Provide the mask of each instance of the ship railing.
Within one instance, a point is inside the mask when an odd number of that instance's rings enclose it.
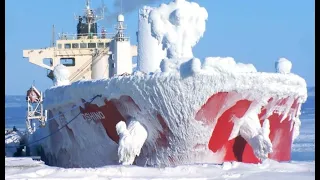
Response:
[[[70,40],[87,39],[111,39],[117,34],[113,33],[81,33],[77,34],[63,33],[59,33],[58,35],[58,39],[61,40]]]

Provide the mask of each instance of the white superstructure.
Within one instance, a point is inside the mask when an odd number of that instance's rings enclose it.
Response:
[[[135,47],[131,47],[130,42],[130,38],[126,36],[125,37],[124,31],[126,28],[124,24],[124,17],[121,13],[119,16],[118,14],[118,23],[115,28],[116,28],[117,32],[113,40],[113,55],[112,59],[113,61],[112,68],[110,68],[112,75],[132,74],[132,56],[136,56],[137,55],[136,51],[137,51]]]
[[[28,58],[30,62],[48,70],[47,76],[53,80],[54,76],[53,71],[55,66],[62,64],[67,67],[70,74],[69,80],[71,83],[83,79],[89,80],[94,79],[110,78],[114,75],[128,74],[132,74],[132,57],[137,55],[137,46],[131,46],[129,37],[124,35],[124,16],[120,14],[118,17],[118,23],[116,27],[117,31],[116,33],[107,33],[103,28],[99,34],[98,32],[97,21],[102,20],[104,15],[98,16],[90,7],[90,1],[88,0],[86,2],[85,14],[76,18],[78,21],[76,34],[69,34],[61,33],[51,48],[23,50],[23,57]]]

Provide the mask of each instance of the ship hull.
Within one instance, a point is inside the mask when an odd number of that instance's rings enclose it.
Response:
[[[51,105],[49,111],[48,132],[54,132],[73,119],[71,123],[44,142],[42,144],[48,164],[66,167],[90,167],[111,164],[117,164],[117,150],[119,138],[115,126],[120,121],[128,121],[133,117],[145,127],[148,133],[148,137],[134,163],[143,166],[147,165],[154,166],[169,166],[198,163],[221,163],[229,161],[236,161],[250,163],[258,163],[262,161],[254,152],[255,148],[247,137],[241,136],[241,129],[237,132],[238,122],[245,121],[245,117],[251,114],[258,117],[259,126],[262,127],[266,118],[270,124],[268,136],[272,145],[272,152],[268,153],[268,158],[278,161],[289,161],[291,157],[291,147],[293,140],[295,120],[299,115],[301,103],[301,96],[292,93],[270,96],[260,96],[259,100],[264,99],[265,103],[257,103],[257,99],[252,98],[253,91],[247,91],[207,92],[207,95],[200,98],[195,92],[201,93],[204,89],[211,89],[208,83],[198,90],[190,87],[190,83],[195,84],[200,83],[191,79],[186,82],[180,79],[169,79],[168,81],[180,82],[180,89],[176,90],[172,87],[159,85],[155,87],[150,78],[146,81],[140,77],[139,81],[144,81],[143,90],[135,85],[126,85],[132,90],[123,92],[120,87],[120,92],[100,92],[98,88],[103,86],[107,91],[116,85],[125,83],[125,79],[130,80],[125,77],[122,81],[111,80],[104,82],[85,82],[97,86],[98,90],[94,92],[90,89],[91,95],[87,93],[77,99],[73,98],[66,103]],[[99,92],[103,95],[91,102],[87,99],[96,95]],[[61,113],[66,109],[73,108],[72,112]],[[66,94],[71,86],[62,88]],[[83,158],[83,156],[90,156],[90,158]],[[151,90],[154,93],[146,93]],[[156,81],[161,84],[161,80]],[[249,113],[253,111],[258,113]],[[80,102],[81,106],[77,107]],[[168,84],[176,84],[172,82]]]

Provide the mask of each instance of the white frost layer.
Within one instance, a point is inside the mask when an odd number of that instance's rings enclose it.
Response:
[[[176,0],[166,4],[161,4],[161,6],[152,10],[149,17],[149,22],[151,23],[151,27],[152,34],[163,46],[163,48],[167,49],[167,56],[169,59],[174,58],[192,58],[193,56],[192,49],[203,35],[205,31],[205,22],[208,18],[208,14],[205,8],[201,7],[195,2],[190,2],[183,0]]]
[[[62,64],[57,64],[59,65],[56,65],[53,71],[54,77],[54,81],[53,79],[54,85],[55,86],[68,85],[70,84],[69,79],[70,73],[66,67]]]
[[[51,108],[52,115],[47,118],[54,116],[57,118],[49,120],[44,128],[40,128],[29,138],[29,142],[32,142],[44,137],[54,132],[66,124],[73,118],[78,117],[74,121],[46,140],[38,142],[42,147],[44,149],[47,160],[53,165],[61,167],[99,167],[108,164],[118,164],[117,151],[118,145],[108,137],[102,124],[94,121],[96,120],[86,120],[82,115],[76,116],[80,113],[79,107],[67,112],[66,111],[74,107],[72,103],[64,106],[58,106],[52,109]],[[103,104],[103,99],[96,99],[94,103]],[[59,117],[60,112],[65,112],[65,113]],[[31,147],[37,147],[36,145]]]
[[[116,126],[116,129],[119,136],[119,143],[118,152],[119,162],[123,164],[124,165],[132,165],[134,161],[136,156],[139,156],[142,147],[146,140],[148,135],[146,130],[139,122],[134,119],[131,119],[128,126],[128,130],[124,121],[120,121]]]
[[[290,73],[292,66],[291,60],[290,62],[288,59],[284,58],[280,58],[275,64],[276,68],[276,72],[284,74],[286,74]]]
[[[162,49],[162,44],[158,42],[158,40],[153,37],[151,33],[151,25],[148,21],[150,12],[153,8],[145,6],[143,8],[139,10],[138,42],[138,49],[137,70],[138,70],[145,73],[155,72],[160,70],[160,61],[166,57],[166,51]]]

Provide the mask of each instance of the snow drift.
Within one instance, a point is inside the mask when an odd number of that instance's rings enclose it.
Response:
[[[5,158],[5,179],[26,179],[30,180],[37,179],[57,179],[61,180],[68,179],[123,179],[146,180],[173,179],[204,179],[225,179],[248,180],[254,180],[263,178],[267,179],[314,180],[315,178],[315,162],[300,162],[280,163],[272,161],[265,162],[262,164],[248,164],[232,162],[233,163],[224,163],[223,165],[203,164],[186,165],[182,166],[160,168],[129,166],[107,166],[99,168],[71,168],[67,169],[63,168],[46,166],[40,161],[34,161],[30,158]]]

